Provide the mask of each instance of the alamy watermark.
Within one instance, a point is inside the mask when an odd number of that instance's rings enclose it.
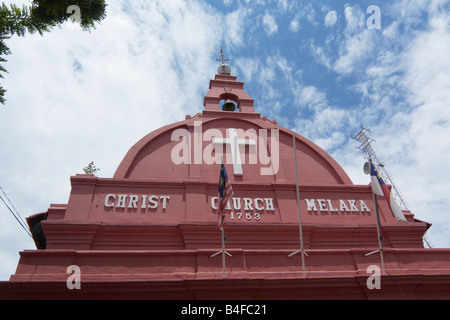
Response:
[[[81,270],[79,266],[75,265],[71,265],[67,268],[66,272],[70,274],[66,282],[67,288],[70,290],[77,289],[77,290],[81,289]]]
[[[367,8],[366,13],[368,14],[372,14],[367,18],[366,25],[369,30],[370,29],[381,29],[381,8],[376,5],[371,5]]]
[[[226,133],[228,137],[224,137],[222,133],[219,129],[210,129],[203,131],[201,121],[194,121],[193,135],[188,129],[182,128],[174,130],[171,135],[171,141],[179,141],[172,149],[171,154],[171,161],[176,165],[185,164],[220,164],[223,158],[224,164],[233,164],[234,175],[242,175],[243,171],[242,164],[246,164],[245,149],[248,146],[248,164],[260,164],[264,166],[260,168],[260,175],[272,175],[277,173],[279,169],[279,129],[270,129],[270,134],[268,129],[259,129],[257,134],[257,130],[252,128],[245,130],[238,128],[227,128]],[[203,142],[209,142],[204,149],[203,148]],[[224,155],[224,145],[226,152]]]
[[[81,270],[79,266],[75,265],[71,265],[67,267],[66,273],[70,274],[66,282],[67,288],[70,290],[75,290],[73,289],[80,290],[81,288]],[[376,265],[371,265],[366,268],[366,273],[371,274],[366,281],[366,285],[369,290],[375,289],[380,290],[381,288],[381,268]]]
[[[381,270],[379,266],[375,265],[371,265],[366,269],[366,273],[371,274],[366,281],[366,285],[369,290],[371,290],[375,289],[380,290],[381,288]]]
[[[67,14],[73,14],[68,18],[73,22],[80,22],[81,20],[81,10],[79,6],[75,5],[69,5],[66,11]]]
[[[367,18],[366,25],[368,29],[381,29],[381,10],[379,6],[375,5],[371,5],[366,9],[366,13],[371,15]],[[74,22],[80,22],[81,20],[81,10],[79,6],[77,5],[69,5],[67,8],[66,13],[71,15],[68,19]]]

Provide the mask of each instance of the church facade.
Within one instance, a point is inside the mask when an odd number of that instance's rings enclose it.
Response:
[[[244,90],[244,83],[238,81],[223,60],[205,96],[203,111],[182,121],[165,126],[146,135],[129,150],[112,178],[101,178],[91,175],[78,175],[71,177],[72,190],[67,204],[52,204],[47,211],[27,218],[38,249],[22,251],[16,271],[7,282],[0,283],[0,299],[321,299],[450,299],[450,249],[425,249],[421,238],[431,225],[416,219],[411,212],[403,211],[408,223],[396,221],[385,198],[378,198],[385,272],[381,272],[380,253],[365,255],[378,249],[378,240],[374,199],[370,185],[355,185],[337,162],[327,153],[308,139],[283,127],[254,110],[254,101]],[[222,236],[217,224],[218,184],[221,160],[225,165],[235,195],[225,207],[226,263],[225,269],[221,257],[213,255],[222,248]],[[300,227],[305,255],[291,253],[300,249]]]

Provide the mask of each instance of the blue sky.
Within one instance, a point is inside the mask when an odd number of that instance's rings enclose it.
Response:
[[[9,72],[1,83],[7,90],[7,105],[0,107],[0,159],[0,184],[23,217],[46,211],[51,203],[67,203],[70,192],[70,176],[80,172],[92,160],[100,169],[100,177],[111,177],[127,150],[144,135],[162,126],[202,111],[203,98],[216,71],[221,46],[234,74],[245,83],[245,89],[255,101],[256,111],[307,137],[330,153],[341,164],[355,184],[368,184],[368,177],[361,172],[364,159],[351,136],[356,134],[362,125],[371,129],[378,158],[384,162],[400,188],[416,218],[433,223],[428,235],[435,247],[450,247],[450,219],[449,206],[450,174],[444,169],[450,160],[450,2],[441,0],[357,1],[265,1],[261,0],[187,1],[114,0],[108,3],[107,18],[96,29],[89,33],[70,23],[42,37],[36,34],[8,40],[12,53],[5,65]],[[19,251],[35,246],[2,204],[0,208],[0,280],[8,279],[17,265]],[[380,8],[380,29],[369,29],[366,22],[373,14],[366,9],[373,4]],[[17,0],[4,3],[29,3]]]

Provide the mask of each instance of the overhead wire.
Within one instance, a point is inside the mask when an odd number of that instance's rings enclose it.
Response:
[[[23,224],[26,224],[25,220],[23,219],[11,201],[7,195],[2,187],[0,185],[0,190],[1,190],[12,207],[17,215],[20,219]]]
[[[0,185],[0,189],[11,206],[8,205],[8,204],[0,194],[0,198],[5,205],[14,217],[16,220],[27,233],[32,239],[32,235],[28,228],[26,226],[27,224],[21,216],[7,195],[1,186]],[[13,211],[11,208],[11,207],[15,210]]]

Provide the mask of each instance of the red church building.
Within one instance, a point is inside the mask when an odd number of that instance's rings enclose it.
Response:
[[[179,122],[165,126],[146,135],[130,149],[111,178],[102,178],[91,175],[76,175],[71,177],[71,193],[67,204],[51,204],[47,212],[32,215],[28,220],[36,245],[36,250],[22,250],[16,272],[6,281],[0,283],[0,299],[286,299],[450,299],[450,249],[424,249],[422,238],[431,224],[415,219],[411,212],[404,211],[407,222],[396,221],[384,197],[377,197],[385,268],[383,273],[379,253],[365,255],[379,248],[374,198],[370,185],[355,185],[337,162],[327,153],[308,139],[281,126],[254,110],[254,101],[244,90],[244,84],[231,75],[231,69],[222,62],[204,98],[204,110]],[[213,255],[222,249],[222,234],[217,224],[219,172],[222,158],[234,193],[225,210],[225,266],[221,255]],[[301,248],[300,232],[305,254],[290,255]]]

